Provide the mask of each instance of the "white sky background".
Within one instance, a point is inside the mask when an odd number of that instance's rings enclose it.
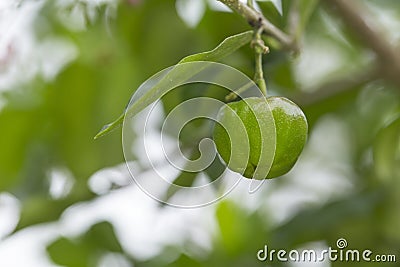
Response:
[[[65,64],[74,59],[77,55],[77,50],[72,44],[59,37],[49,37],[38,43],[33,31],[33,22],[36,18],[38,13],[44,2],[40,0],[36,1],[25,1],[20,6],[16,0],[2,0],[0,6],[0,92],[11,89],[21,83],[25,83],[29,81],[37,75],[41,76],[47,80],[52,80]]]
[[[18,221],[20,205],[18,199],[6,192],[0,192],[0,266],[11,267],[45,267],[56,266],[48,260],[45,249],[47,244],[62,235],[69,237],[83,233],[94,223],[104,220],[110,221],[114,226],[118,237],[127,252],[142,260],[156,256],[166,244],[182,245],[187,239],[191,240],[206,252],[211,248],[213,235],[218,231],[214,216],[215,212],[215,205],[197,209],[160,208],[156,202],[145,194],[134,184],[109,192],[112,183],[124,185],[130,177],[124,164],[116,167],[98,171],[88,182],[93,191],[99,194],[98,198],[90,202],[78,203],[66,210],[58,222],[29,227],[9,237],[5,237],[14,229]],[[343,177],[352,177],[351,168],[347,165],[348,145],[347,126],[341,122],[340,118],[329,116],[321,119],[310,137],[309,142],[299,161],[287,177],[288,185],[284,187],[277,186],[276,180],[267,181],[257,193],[252,195],[248,195],[248,180],[244,179],[228,197],[245,208],[252,210],[266,210],[274,222],[278,223],[287,219],[302,206],[312,204],[321,205],[337,194],[352,191],[352,183]],[[80,55],[74,45],[60,38],[49,37],[41,42],[37,41],[32,28],[32,23],[44,1],[22,1],[21,7],[16,4],[21,1],[0,0],[0,92],[14,89],[16,85],[29,81],[38,74],[49,80],[53,79],[64,66]],[[307,75],[298,75],[306,83],[312,77],[323,76],[338,64],[334,54],[317,54],[312,45],[313,54],[308,49],[298,61],[299,71],[307,67]],[[195,27],[201,19],[206,3],[200,0],[191,0],[187,3],[177,0],[177,13],[189,27]],[[60,184],[67,185],[73,179],[67,170],[54,170],[55,179],[52,191],[53,197],[61,196],[66,192],[59,192]],[[114,255],[107,255],[102,266],[109,266],[110,262],[115,266],[128,267],[128,263]],[[323,68],[313,67],[316,59],[321,63],[321,56],[329,57],[322,61],[332,63]],[[385,25],[394,26],[393,21],[382,15]],[[208,0],[208,4],[220,11],[221,6],[215,5],[214,1]],[[87,1],[94,6],[101,2],[113,3],[113,1]],[[5,104],[0,95],[0,111]],[[396,29],[393,39],[400,38]],[[330,266],[327,262],[317,266]],[[280,1],[274,1],[279,8]],[[77,29],[82,30],[77,22]],[[192,16],[185,15],[188,11]],[[149,175],[143,172],[141,176]],[[158,133],[153,134],[157,139]]]

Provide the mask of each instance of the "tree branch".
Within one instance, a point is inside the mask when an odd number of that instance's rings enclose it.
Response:
[[[278,41],[279,41],[284,48],[290,50],[297,52],[298,48],[296,44],[291,37],[282,31],[273,24],[260,13],[243,3],[238,0],[217,0],[228,6],[232,10],[240,15],[246,19],[249,24],[253,27],[258,28],[262,28],[263,33],[267,34],[273,37]]]
[[[368,47],[375,52],[379,60],[382,74],[387,76],[391,80],[397,84],[400,84],[400,54],[385,38],[379,26],[371,20],[366,19],[367,11],[359,3],[359,1],[339,0],[332,0],[327,2],[334,5],[337,9],[338,13],[348,25],[352,28],[354,32],[365,44]]]

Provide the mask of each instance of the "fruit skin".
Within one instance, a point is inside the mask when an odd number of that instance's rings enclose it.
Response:
[[[214,129],[214,139],[218,153],[232,171],[239,172],[246,178],[264,179],[278,177],[288,172],[293,167],[302,151],[307,140],[308,128],[306,117],[300,108],[294,103],[288,99],[283,97],[274,97],[264,98],[253,97],[224,105],[219,111]],[[254,172],[257,167],[266,169],[261,176]],[[227,131],[231,133],[233,147],[235,151],[232,154],[231,142]],[[240,150],[241,145],[244,150],[249,150],[249,154]],[[228,128],[226,131],[222,125]],[[260,160],[260,155],[264,155]]]

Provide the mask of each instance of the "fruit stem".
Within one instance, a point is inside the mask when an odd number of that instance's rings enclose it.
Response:
[[[256,66],[255,79],[254,77],[255,82],[260,89],[264,96],[267,96],[267,89],[265,81],[263,77],[262,62],[262,53],[257,53],[256,51]]]
[[[225,101],[227,101],[227,102],[235,100],[238,96],[239,95],[244,92],[250,88],[255,84],[252,81],[244,85],[235,91],[233,91],[230,93],[225,97]]]
[[[254,80],[257,85],[260,89],[264,96],[267,96],[267,88],[266,83],[264,78],[263,69],[262,58],[263,54],[265,54],[269,52],[269,47],[265,46],[264,42],[261,37],[262,30],[261,28],[256,30],[255,31],[254,37],[250,45],[254,48],[255,52],[255,73]]]

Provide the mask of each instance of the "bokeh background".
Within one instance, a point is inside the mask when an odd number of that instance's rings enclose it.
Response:
[[[8,267],[65,266],[69,267],[192,266],[366,266],[366,262],[259,262],[255,254],[266,245],[275,249],[313,249],[317,251],[336,246],[337,239],[346,238],[349,249],[370,249],[376,254],[396,254],[397,263],[368,263],[368,266],[399,266],[400,254],[400,2],[396,0],[355,0],[344,6],[340,0],[257,1],[257,5],[272,22],[287,32],[291,31],[290,10],[296,1],[299,19],[296,35],[301,52],[286,51],[270,38],[266,40],[272,51],[264,57],[264,70],[270,94],[289,97],[303,109],[309,121],[310,131],[308,142],[302,155],[292,171],[280,178],[267,181],[256,194],[248,194],[248,181],[244,180],[229,196],[214,204],[199,209],[179,209],[162,205],[145,194],[133,182],[124,163],[120,129],[97,140],[92,139],[103,125],[120,115],[136,88],[153,74],[176,63],[186,55],[211,50],[226,37],[251,29],[245,21],[214,0],[1,0],[0,5],[0,266]],[[246,46],[221,61],[242,71],[252,78],[254,71],[254,56],[250,47]],[[163,99],[164,108],[159,110],[160,117],[182,100],[204,94],[201,90],[181,88]],[[178,173],[176,184],[191,185],[200,180],[215,179],[221,172],[221,164],[216,163],[207,172],[194,174]],[[138,176],[144,179],[150,174],[140,158],[146,155],[138,153],[137,160],[131,163]],[[180,142],[192,146],[194,128],[188,128]],[[190,197],[165,189],[169,197]],[[142,121],[137,121],[137,139],[141,138]],[[216,90],[212,97],[223,99],[225,92]],[[152,129],[157,133],[161,124],[161,118]]]

